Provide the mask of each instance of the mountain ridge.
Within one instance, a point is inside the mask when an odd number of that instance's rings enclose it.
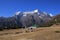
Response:
[[[9,29],[9,28],[16,28],[17,27],[17,28],[21,28],[21,27],[30,27],[30,26],[35,25],[35,24],[40,26],[42,24],[49,22],[50,20],[52,20],[52,18],[53,16],[50,16],[51,15],[45,12],[45,13],[40,11],[37,9],[32,11],[28,11],[28,12],[21,12],[21,11],[16,12],[16,14],[15,15],[7,18],[4,17],[2,18],[1,16],[0,19],[1,21],[0,21],[0,24],[1,26],[0,26],[0,29],[2,27],[2,30],[3,28],[8,28]],[[2,21],[2,20],[4,20]],[[5,25],[3,26],[3,25]],[[18,26],[18,27],[17,26]]]

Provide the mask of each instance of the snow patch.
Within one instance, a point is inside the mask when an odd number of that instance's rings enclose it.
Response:
[[[37,9],[35,10],[34,11],[34,12],[38,12],[38,9]]]
[[[25,16],[27,15],[22,15]]]
[[[17,11],[15,15],[19,15],[21,12],[19,10],[18,13]]]
[[[47,12],[42,12],[46,15],[47,15]]]
[[[52,17],[53,17],[53,14],[52,13],[48,14]]]

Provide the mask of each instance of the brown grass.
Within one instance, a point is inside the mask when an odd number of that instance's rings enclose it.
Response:
[[[33,30],[33,32],[30,32],[26,33],[24,29],[17,29],[7,30],[9,31],[5,30],[0,32],[0,40],[60,40],[60,26],[56,25],[58,26],[55,25],[55,27],[51,26],[52,27],[44,27],[38,28]]]

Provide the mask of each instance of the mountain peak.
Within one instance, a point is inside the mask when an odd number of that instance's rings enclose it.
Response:
[[[22,11],[18,11],[18,13],[17,11],[15,15],[19,15],[21,12]]]
[[[53,17],[53,14],[52,13],[48,14],[52,17]]]
[[[38,12],[38,9],[37,9],[35,10],[34,11],[34,12]]]

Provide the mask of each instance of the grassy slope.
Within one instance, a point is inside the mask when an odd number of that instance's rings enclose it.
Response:
[[[0,32],[0,40],[60,40],[60,25],[58,26],[54,25],[56,26],[52,27],[54,26],[50,27],[44,27],[46,28],[42,27],[44,28],[39,28],[37,29],[33,32],[25,33],[23,34],[22,32],[26,31],[22,29],[20,29],[8,30],[9,31],[5,30]],[[20,33],[18,33],[19,31]],[[7,35],[7,33],[8,33],[8,34]]]

